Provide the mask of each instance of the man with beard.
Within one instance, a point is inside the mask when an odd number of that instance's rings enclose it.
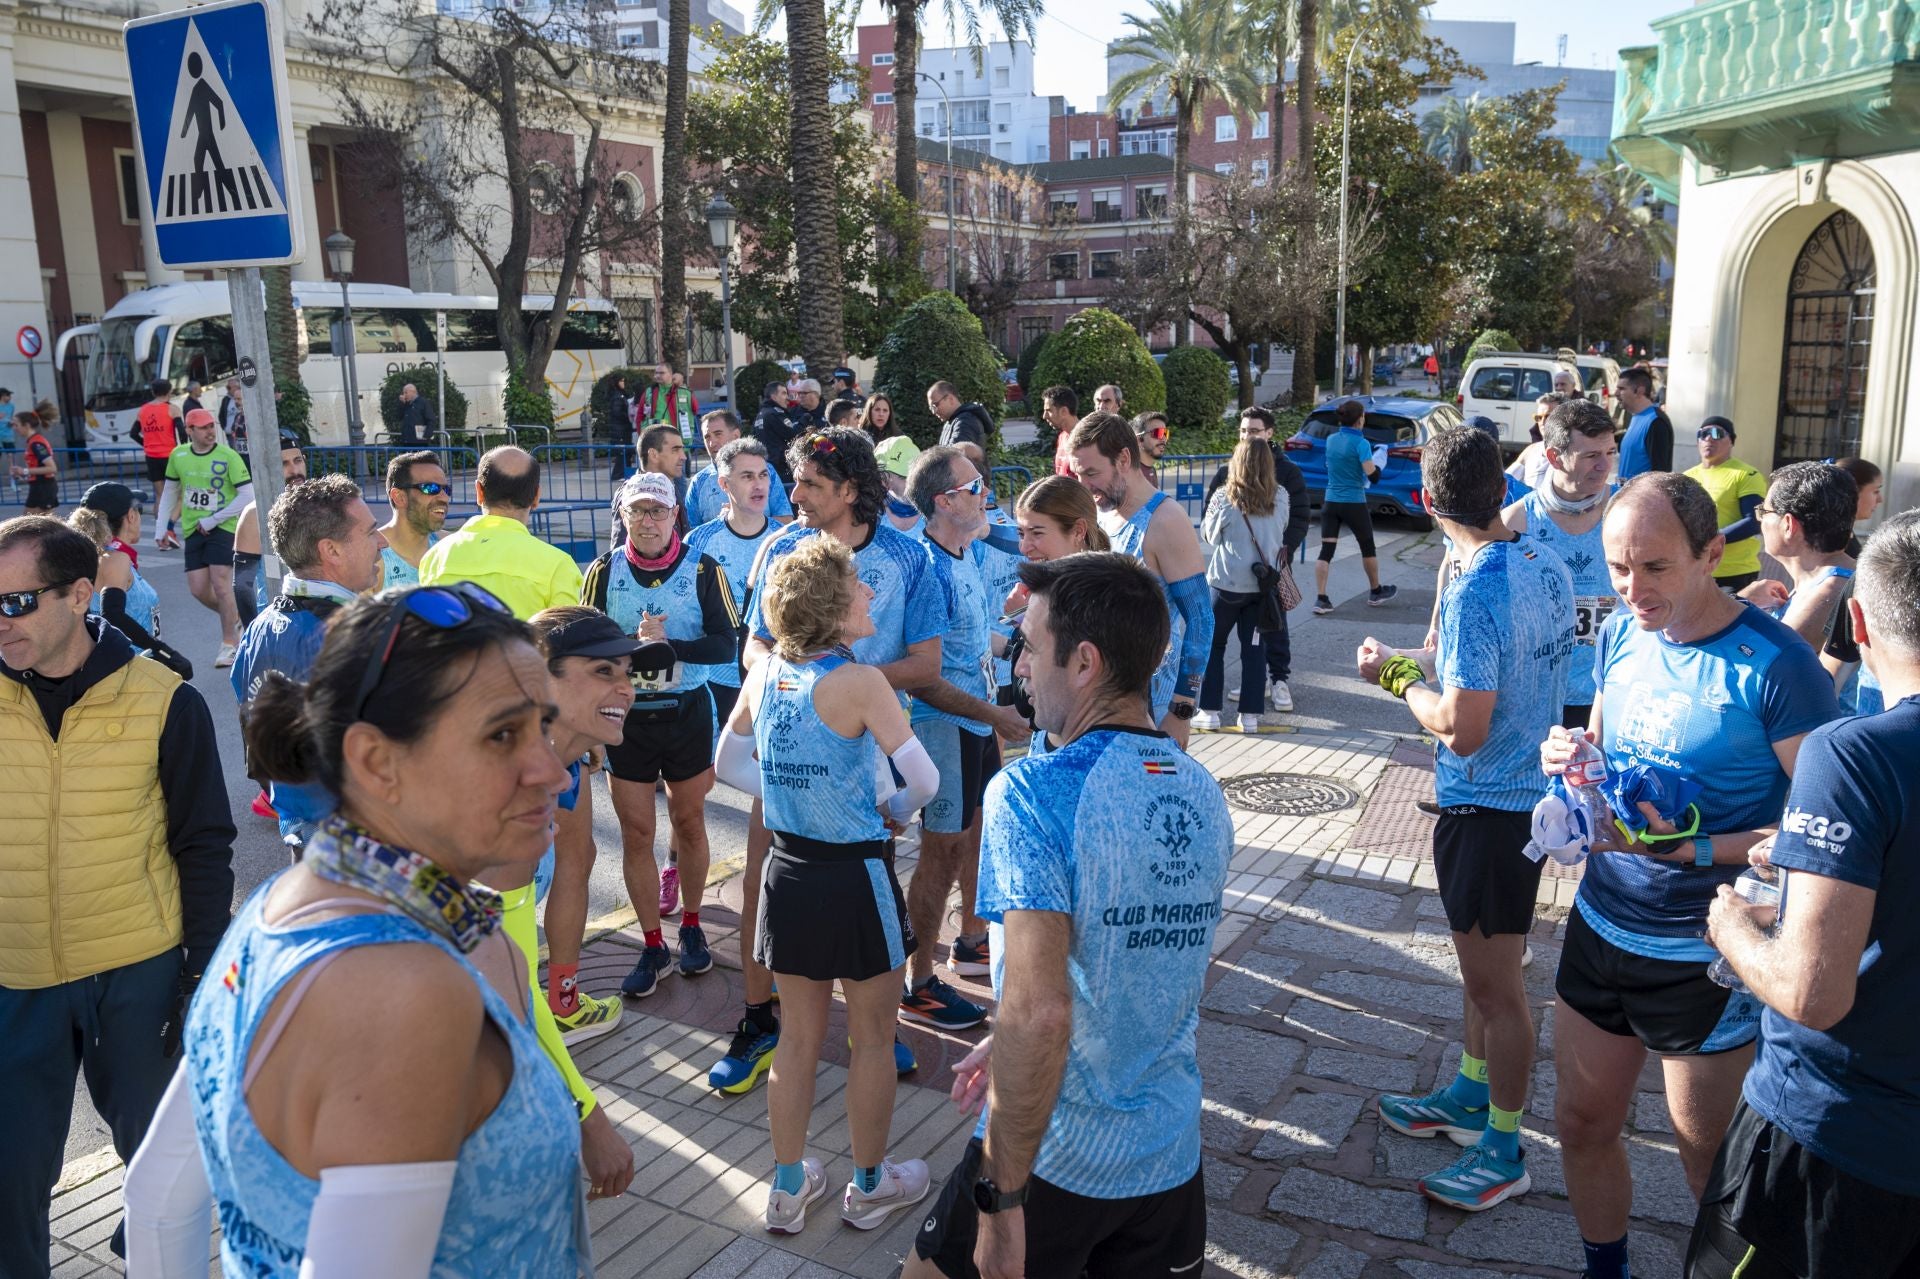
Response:
[[[382,566],[380,589],[415,586],[419,583],[419,564],[429,548],[435,544],[447,519],[451,489],[448,477],[437,455],[429,450],[396,455],[389,463],[386,476],[391,515],[380,531],[387,543],[381,554]]]

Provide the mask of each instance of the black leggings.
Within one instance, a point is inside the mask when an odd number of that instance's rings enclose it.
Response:
[[[1376,557],[1376,548],[1369,508],[1363,502],[1326,502],[1322,508],[1321,521],[1322,541],[1318,559],[1322,562],[1330,562],[1334,559],[1340,530],[1343,524],[1353,532],[1362,557],[1370,559]]]

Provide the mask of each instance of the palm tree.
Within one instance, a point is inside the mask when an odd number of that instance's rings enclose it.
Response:
[[[668,0],[668,48],[665,114],[660,181],[661,263],[660,294],[660,359],[691,378],[686,341],[685,308],[686,304],[687,202],[686,195],[688,183],[686,133],[690,30],[690,0]]]
[[[1476,158],[1473,153],[1475,117],[1482,105],[1482,96],[1477,92],[1465,98],[1453,95],[1444,96],[1420,121],[1420,136],[1427,152],[1443,162],[1454,175],[1466,175],[1476,168]]]
[[[1319,42],[1318,30],[1319,0],[1298,0],[1296,38],[1299,52],[1296,97],[1297,158],[1295,173],[1304,193],[1315,190],[1317,184],[1313,150],[1315,125],[1314,98],[1317,89]],[[1297,327],[1291,394],[1292,403],[1310,407],[1317,401],[1316,349],[1320,310],[1318,304],[1305,307]]]
[[[789,127],[796,267],[804,286],[798,292],[798,321],[803,357],[811,371],[832,369],[845,357],[842,271],[834,180],[833,126],[829,98],[829,85],[834,61],[829,43],[825,0],[786,0],[787,40],[790,77]]]
[[[1143,64],[1113,80],[1109,87],[1109,101],[1117,106],[1138,95],[1170,100],[1175,118],[1175,149],[1172,194],[1175,234],[1185,234],[1188,211],[1189,155],[1192,131],[1210,102],[1219,98],[1236,114],[1257,111],[1266,89],[1249,54],[1246,31],[1236,10],[1224,0],[1150,0],[1149,16],[1123,15],[1135,33],[1110,46],[1109,57],[1133,57]],[[1183,345],[1191,340],[1191,321],[1184,305],[1180,309],[1177,340]]]

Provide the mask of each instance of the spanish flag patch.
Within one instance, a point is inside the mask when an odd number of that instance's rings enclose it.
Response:
[[[241,980],[238,960],[232,961],[222,979],[222,984],[229,992],[238,995],[241,984]]]
[[[1161,775],[1174,775],[1178,773],[1177,765],[1171,759],[1157,758],[1148,758],[1143,761],[1144,769],[1148,774]]]

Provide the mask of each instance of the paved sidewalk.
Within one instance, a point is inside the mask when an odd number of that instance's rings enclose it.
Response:
[[[1553,1126],[1552,979],[1573,878],[1544,879],[1529,979],[1542,1056],[1523,1129],[1535,1186],[1531,1194],[1475,1217],[1428,1203],[1413,1188],[1414,1179],[1451,1161],[1451,1143],[1408,1139],[1382,1129],[1372,1099],[1379,1090],[1425,1090],[1449,1075],[1459,1054],[1457,973],[1425,854],[1427,823],[1411,802],[1432,792],[1427,747],[1385,734],[1291,732],[1277,725],[1255,736],[1229,731],[1197,737],[1193,753],[1227,785],[1260,774],[1297,774],[1348,788],[1348,807],[1292,817],[1233,807],[1237,844],[1199,1033],[1209,1234],[1207,1275],[1312,1279],[1491,1279],[1504,1275],[1575,1276],[1582,1262]],[[772,1165],[763,1092],[723,1099],[703,1085],[738,1015],[738,864],[716,853],[718,883],[703,916],[719,966],[697,979],[669,978],[653,998],[629,1005],[619,1031],[581,1050],[576,1060],[635,1147],[640,1173],[626,1197],[590,1208],[598,1273],[608,1279],[814,1279],[895,1274],[921,1216],[907,1213],[872,1234],[843,1228],[830,1197],[798,1237],[767,1236],[758,1221]],[[1693,1208],[1672,1143],[1657,1069],[1648,1069],[1628,1137],[1637,1184],[1633,1244],[1636,1274],[1677,1276]],[[891,1154],[928,1159],[938,1179],[953,1167],[971,1129],[945,1098],[951,1067],[984,1032],[950,1035],[903,1027],[920,1063],[896,1094]],[[116,1272],[105,1245],[119,1206],[120,1170],[110,1157],[91,1168],[70,1167],[70,1185],[54,1204],[57,1276]],[[849,1176],[844,1032],[836,1023],[820,1070],[808,1152],[824,1160],[835,1187]],[[614,990],[640,944],[628,917],[601,921],[582,961],[584,987]],[[1282,798],[1339,793],[1274,784]],[[903,881],[915,864],[910,840],[900,850]],[[955,978],[962,990],[984,999],[980,984]]]

